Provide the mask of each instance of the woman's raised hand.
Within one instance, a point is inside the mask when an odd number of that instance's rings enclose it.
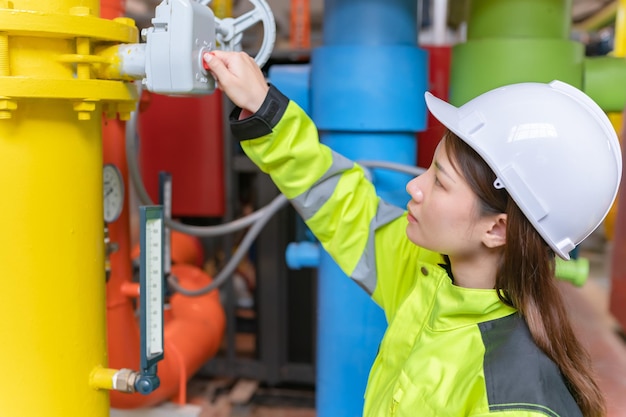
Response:
[[[254,114],[260,108],[267,94],[269,87],[265,77],[255,61],[247,53],[243,52],[211,51],[212,52],[204,54],[203,58],[207,68],[211,73],[217,82],[217,87],[225,93],[231,100],[236,105]]]

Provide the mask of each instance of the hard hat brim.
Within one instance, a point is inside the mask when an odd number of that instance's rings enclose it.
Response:
[[[429,92],[425,92],[425,99],[427,107],[433,116],[449,130],[475,150],[487,163],[496,174],[499,175],[497,165],[493,163],[489,155],[485,153],[481,147],[474,143],[475,141],[471,136],[483,127],[484,122],[479,114],[472,112],[469,114],[443,100],[438,98]]]
[[[458,134],[459,126],[459,119],[458,108],[438,98],[429,92],[425,92],[425,98],[426,104],[428,109],[433,116],[447,128]]]

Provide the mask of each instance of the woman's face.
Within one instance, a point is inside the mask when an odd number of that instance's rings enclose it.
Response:
[[[443,138],[435,152],[432,165],[425,173],[413,179],[407,184],[406,189],[411,198],[407,206],[408,214],[407,236],[415,244],[452,257],[476,255],[479,250],[485,249],[482,242],[491,225],[486,217],[481,217],[478,198],[466,181],[455,169],[450,157],[446,152]]]

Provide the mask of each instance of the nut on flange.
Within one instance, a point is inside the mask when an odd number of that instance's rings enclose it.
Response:
[[[3,98],[5,99],[0,99],[0,119],[10,119],[12,116],[12,112],[17,109],[17,102],[14,100]]]

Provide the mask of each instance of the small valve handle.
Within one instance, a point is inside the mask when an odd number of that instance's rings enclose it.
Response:
[[[263,22],[263,41],[259,50],[254,58],[257,64],[261,67],[267,62],[271,55],[275,43],[276,35],[276,29],[275,20],[270,8],[265,0],[249,0],[254,8],[247,12],[236,18],[228,18],[220,19],[215,16],[216,32],[216,40],[219,45],[219,49],[230,51],[234,50],[240,46],[243,32],[259,22]]]
[[[134,386],[135,391],[143,395],[147,395],[151,393],[157,389],[160,385],[160,380],[157,375],[145,374],[140,374],[135,381]]]

